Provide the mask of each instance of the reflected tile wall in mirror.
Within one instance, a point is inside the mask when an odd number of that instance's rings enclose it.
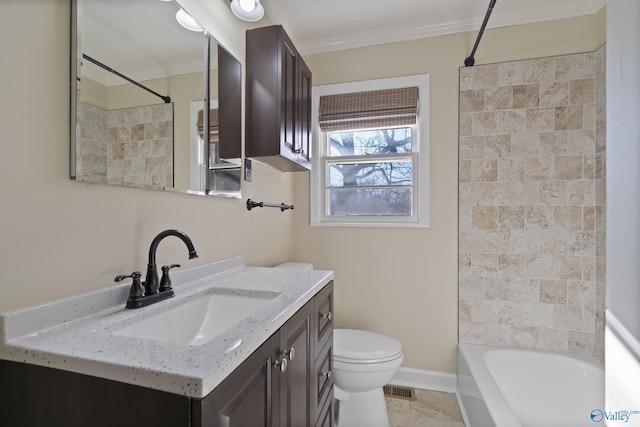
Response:
[[[77,146],[78,175],[82,177],[83,181],[103,184],[128,186],[160,190],[173,187],[173,103],[108,111],[85,103],[80,103],[80,125],[82,130],[80,142]]]

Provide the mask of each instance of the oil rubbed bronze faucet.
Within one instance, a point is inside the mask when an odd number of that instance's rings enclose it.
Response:
[[[127,278],[132,278],[132,284],[130,290],[129,297],[126,304],[126,308],[136,308],[143,307],[174,296],[175,294],[171,286],[171,281],[169,277],[169,269],[181,266],[177,264],[162,267],[163,273],[162,280],[159,281],[156,263],[156,252],[160,241],[169,236],[174,236],[179,238],[184,242],[188,249],[189,253],[189,259],[197,258],[198,256],[191,240],[184,232],[172,229],[168,229],[158,234],[152,241],[149,251],[149,256],[145,282],[141,282],[141,274],[138,270],[130,275],[119,275],[114,280],[118,282]]]

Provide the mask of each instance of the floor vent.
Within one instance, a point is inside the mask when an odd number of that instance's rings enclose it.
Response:
[[[383,387],[384,395],[388,397],[409,400],[415,400],[415,391],[413,388],[401,386],[390,385],[386,385]]]

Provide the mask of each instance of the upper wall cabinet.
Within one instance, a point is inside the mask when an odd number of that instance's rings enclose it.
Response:
[[[283,171],[298,171],[311,169],[311,99],[312,77],[309,69],[281,25],[275,25],[247,31],[246,56],[246,110],[245,155]]]

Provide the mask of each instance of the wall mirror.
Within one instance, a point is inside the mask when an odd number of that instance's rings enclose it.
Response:
[[[156,190],[185,192],[190,194],[241,197],[241,63],[235,58],[206,31],[190,31],[179,24],[176,18],[181,8],[176,1],[142,0],[72,0],[72,29],[71,163],[70,174],[72,179],[85,182]]]

